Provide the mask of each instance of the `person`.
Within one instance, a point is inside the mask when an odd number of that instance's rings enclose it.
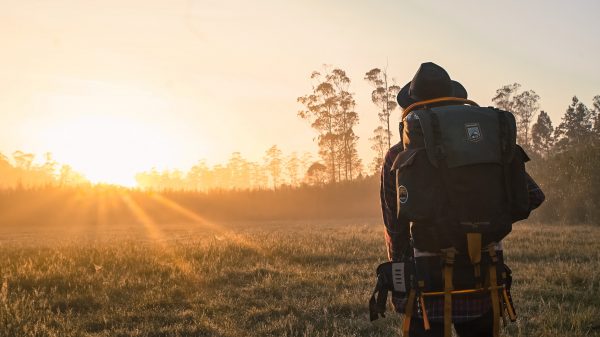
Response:
[[[389,261],[398,262],[413,260],[415,256],[426,256],[440,253],[419,250],[413,247],[411,233],[411,223],[405,219],[398,217],[398,204],[402,201],[397,199],[396,172],[392,168],[397,157],[404,149],[402,137],[402,121],[401,124],[401,141],[390,148],[385,157],[381,173],[381,184],[380,195],[383,218],[385,226],[385,240]],[[443,97],[453,97],[467,99],[467,91],[459,82],[452,80],[446,71],[441,67],[433,63],[429,62],[422,64],[412,80],[405,85],[399,92],[397,96],[398,104],[404,109],[418,102]],[[452,302],[452,322],[457,333],[461,337],[475,336],[480,337],[493,336],[493,321],[491,297],[489,292],[457,296],[453,296]],[[428,297],[424,310],[422,308],[410,318],[409,337],[431,336],[444,336],[444,296]],[[540,188],[528,174],[526,174],[530,211],[536,208],[543,202],[545,197]],[[397,310],[402,313],[407,303],[407,298],[393,298],[392,302]],[[441,102],[429,104],[433,107],[456,104],[455,102]],[[425,310],[428,320],[429,329],[425,329],[422,314]],[[477,136],[472,139],[476,141],[481,137],[480,130],[474,130]],[[438,264],[439,268],[429,272],[442,274],[441,265]],[[409,114],[404,118],[409,119],[419,117]],[[467,135],[473,135],[473,131],[467,130]],[[496,248],[502,250],[501,241]],[[423,302],[412,304],[417,305]]]

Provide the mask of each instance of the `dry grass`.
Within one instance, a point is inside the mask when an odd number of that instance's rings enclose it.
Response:
[[[217,235],[208,232],[165,229],[162,237],[141,239],[135,232],[109,231],[89,237],[80,233],[65,237],[56,232],[37,234],[0,234],[0,249],[0,336],[388,336],[399,335],[401,318],[396,315],[373,323],[368,322],[367,301],[374,284],[374,268],[385,259],[381,225],[364,224],[324,224],[280,223],[256,225],[238,224]],[[513,268],[515,278],[514,295],[520,320],[503,331],[508,336],[600,336],[600,227],[568,227],[519,225],[506,243],[508,264]]]

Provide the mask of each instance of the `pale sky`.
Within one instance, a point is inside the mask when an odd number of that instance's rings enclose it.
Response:
[[[102,1],[24,0],[1,2],[0,25],[0,152],[8,155],[17,149],[36,153],[53,152],[57,160],[69,163],[100,181],[103,174],[129,176],[153,166],[186,169],[202,158],[213,164],[225,161],[234,150],[251,160],[259,160],[269,146],[277,143],[284,152],[316,152],[315,134],[307,123],[296,116],[300,107],[295,98],[310,92],[310,73],[326,63],[346,70],[352,81],[351,89],[356,95],[360,123],[355,132],[360,136],[359,151],[366,165],[372,157],[368,140],[377,124],[376,108],[370,101],[371,89],[362,77],[373,67],[385,67],[401,86],[410,80],[421,62],[436,61],[467,88],[471,99],[488,106],[497,87],[516,81],[541,95],[541,105],[556,126],[574,94],[589,105],[593,96],[600,94],[600,24],[596,16],[600,13],[599,1],[324,1],[208,1],[106,0]],[[90,175],[99,162],[117,162]]]

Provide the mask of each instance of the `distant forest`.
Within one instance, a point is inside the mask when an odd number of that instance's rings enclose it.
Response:
[[[364,80],[372,85],[371,97],[380,123],[369,139],[374,154],[366,169],[355,148],[359,138],[353,131],[359,119],[353,93],[349,92],[350,79],[342,69],[326,67],[311,74],[312,90],[297,99],[303,108],[297,114],[317,131],[318,160],[309,153],[300,154],[294,153],[286,155],[275,145],[266,150],[261,162],[248,161],[238,152],[233,153],[227,163],[209,167],[203,160],[186,172],[175,170],[141,172],[135,177],[139,187],[135,192],[150,191],[166,193],[183,203],[210,213],[206,207],[197,204],[208,205],[210,198],[252,206],[237,215],[231,218],[282,219],[304,215],[321,218],[378,216],[378,175],[384,155],[390,146],[393,132],[398,127],[390,124],[390,117],[399,110],[395,98],[399,88],[384,70],[375,68],[365,73]],[[548,196],[546,202],[533,217],[534,221],[568,223],[600,223],[600,179],[597,175],[600,167],[600,95],[595,96],[589,106],[574,96],[557,125],[552,122],[547,112],[539,110],[540,96],[532,90],[523,90],[518,82],[500,87],[491,98],[495,106],[513,113],[518,123],[518,141],[532,158],[526,167]],[[0,199],[10,198],[21,191],[73,187],[93,188],[82,175],[74,171],[67,165],[61,165],[52,160],[51,154],[46,154],[42,164],[34,164],[35,155],[16,150],[10,158],[0,153],[0,187],[7,190],[0,194]],[[294,213],[293,208],[303,208],[303,212]],[[217,204],[212,203],[212,208],[220,208]]]

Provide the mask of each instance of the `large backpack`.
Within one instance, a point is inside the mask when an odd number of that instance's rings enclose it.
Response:
[[[419,251],[442,252],[438,257],[415,257],[417,283],[410,297],[417,298],[422,307],[426,296],[444,295],[444,311],[445,335],[450,337],[451,315],[451,295],[458,293],[490,291],[494,313],[494,335],[498,335],[499,318],[504,305],[508,312],[506,297],[506,273],[503,267],[502,256],[496,252],[496,244],[512,230],[512,223],[527,218],[529,214],[529,203],[525,163],[528,159],[524,151],[516,143],[516,125],[514,117],[510,112],[488,107],[480,107],[472,101],[456,98],[442,98],[417,103],[405,109],[401,126],[404,149],[396,158],[392,167],[396,172],[397,206],[399,219],[410,222],[413,247]],[[430,263],[443,266],[439,275],[426,275]],[[408,304],[405,331],[412,312],[412,304]]]
[[[514,116],[509,112],[492,108],[458,104],[429,108],[426,103],[411,110],[405,110],[402,126],[402,140],[405,148],[397,157],[392,167],[396,172],[397,201],[398,217],[412,222],[411,232],[414,248],[427,251],[435,251],[453,246],[460,252],[467,252],[467,242],[466,233],[480,233],[482,237],[481,245],[485,246],[492,242],[498,242],[510,232],[513,222],[527,218],[529,214],[529,203],[525,163],[528,159],[525,153],[516,143],[516,129]],[[471,101],[452,99],[462,103]]]

